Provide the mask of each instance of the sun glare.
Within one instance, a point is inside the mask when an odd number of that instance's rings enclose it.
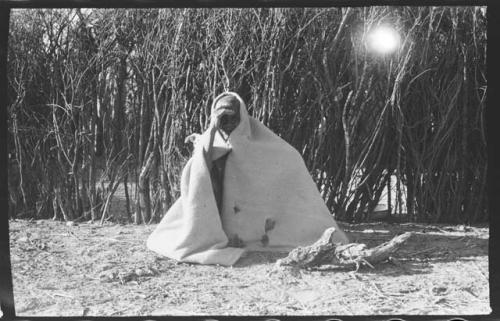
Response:
[[[368,44],[371,49],[377,52],[384,54],[390,53],[394,51],[398,48],[400,41],[400,37],[396,30],[388,26],[380,26],[371,31],[368,36]]]

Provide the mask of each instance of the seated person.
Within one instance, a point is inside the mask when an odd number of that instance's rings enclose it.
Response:
[[[340,229],[330,213],[309,173],[299,152],[257,120],[249,116],[244,102],[236,93],[227,92],[217,96],[212,105],[210,126],[204,133],[196,136],[193,154],[183,170],[181,180],[181,196],[171,207],[148,239],[148,248],[160,254],[180,261],[207,264],[233,265],[246,250],[257,251],[288,251],[298,246],[310,245],[320,237],[325,229],[335,226],[334,241],[348,244],[348,238]]]

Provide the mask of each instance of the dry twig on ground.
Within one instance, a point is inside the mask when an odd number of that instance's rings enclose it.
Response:
[[[365,264],[373,268],[373,265],[383,261],[389,259],[390,255],[397,251],[406,240],[415,233],[409,232],[399,235],[384,243],[373,248],[367,249],[365,244],[360,243],[336,244],[332,242],[332,237],[335,232],[335,228],[328,228],[323,234],[319,240],[310,246],[296,248],[290,252],[288,256],[276,262],[277,266],[290,266],[304,268],[314,267],[325,264],[336,265],[341,267],[353,265],[358,269],[360,265]]]

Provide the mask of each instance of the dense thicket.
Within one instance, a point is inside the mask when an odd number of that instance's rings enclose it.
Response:
[[[436,222],[474,222],[487,220],[485,196],[486,164],[484,116],[486,85],[486,18],[482,7],[371,7],[367,8],[291,9],[94,9],[14,10],[11,14],[8,63],[9,135],[9,200],[11,217],[57,217],[65,219],[118,219],[109,215],[109,201],[119,185],[123,184],[128,204],[124,210],[125,217],[138,223],[158,220],[179,195],[180,172],[192,150],[183,138],[207,128],[210,101],[224,90],[237,91],[247,101],[249,112],[298,149],[301,153],[329,208],[339,220],[361,221],[375,208],[384,187],[389,185],[396,194],[397,204],[390,204],[394,213],[406,213],[409,220]],[[402,43],[397,53],[382,55],[372,52],[366,45],[367,33],[381,23],[391,25],[400,32]],[[390,176],[398,177],[392,187]]]

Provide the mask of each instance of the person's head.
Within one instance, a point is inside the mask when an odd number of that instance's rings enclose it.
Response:
[[[237,127],[240,122],[240,103],[238,99],[233,95],[226,95],[217,100],[217,101],[212,112],[215,112],[222,109],[227,111],[221,118],[220,123],[220,128],[228,135]]]

